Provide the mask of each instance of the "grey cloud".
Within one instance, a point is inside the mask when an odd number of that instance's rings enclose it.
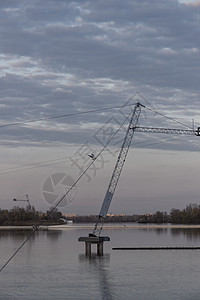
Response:
[[[1,123],[7,122],[59,115],[83,110],[123,104],[132,91],[140,90],[146,94],[159,108],[168,112],[175,111],[187,119],[185,111],[188,107],[191,116],[199,106],[200,72],[199,21],[200,7],[181,4],[174,0],[132,1],[49,1],[18,2],[2,1],[0,5],[0,54],[2,58],[2,65],[0,69],[0,81],[1,89],[0,102],[3,106],[1,110]],[[33,129],[32,133],[25,127],[15,135],[21,140],[31,138],[42,142],[46,134],[47,140],[63,140],[63,135],[58,128],[52,133],[39,129]],[[107,121],[109,113],[91,115],[80,118],[56,120],[57,124],[77,124],[98,122],[102,124]],[[79,142],[87,138],[87,132],[81,134],[69,135],[69,140]],[[9,139],[13,138],[11,131],[6,131],[5,138],[7,133]],[[117,117],[116,112],[111,113]]]

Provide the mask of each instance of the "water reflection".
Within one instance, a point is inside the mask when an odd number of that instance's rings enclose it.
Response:
[[[182,235],[187,238],[187,239],[192,241],[193,240],[197,241],[200,240],[200,228],[171,228],[170,233],[171,233],[173,237],[177,237]]]
[[[167,234],[168,230],[168,228],[157,228],[155,229],[154,229],[158,235],[160,235]]]
[[[45,236],[49,239],[54,241],[57,240],[62,233],[62,231],[56,230],[48,231],[50,230],[42,230],[36,231],[33,233],[32,231],[20,230],[16,230],[14,231],[0,231],[0,240],[8,239],[12,239],[12,241],[15,241],[24,240],[29,236],[31,236],[32,241],[33,240],[38,236]]]
[[[48,230],[46,231],[41,231],[42,234],[46,236],[46,237],[52,241],[54,241],[58,240],[63,233],[63,231],[59,230]]]
[[[26,265],[28,265],[32,258],[33,253],[35,253],[35,248],[36,250],[37,245],[39,245],[41,241],[43,241],[43,245],[50,244],[52,245],[57,244],[57,241],[62,232],[58,231],[37,231],[33,232],[33,231],[16,230],[14,231],[0,231],[0,240],[1,260],[2,260],[1,264],[4,265],[8,259],[14,255],[14,253],[23,247],[23,254],[24,252],[23,261],[24,261]]]
[[[90,270],[95,278],[98,278],[99,286],[102,300],[106,300],[106,299],[110,300],[114,299],[114,295],[112,291],[112,287],[110,283],[109,268],[110,254],[105,254],[102,256],[98,256],[97,254],[93,253],[89,256],[88,256],[84,254],[80,254],[79,257],[79,262],[83,264],[87,267],[89,266]]]
[[[15,231],[0,231],[0,240],[4,240],[8,239],[14,241],[25,240],[27,237],[32,234],[32,235],[32,238],[36,238],[35,237],[37,233],[36,231],[33,235],[32,232],[33,231],[25,231],[17,230]]]
[[[156,232],[156,234],[167,234],[168,230],[168,228],[164,228],[160,227],[161,228],[157,227],[158,228],[151,227],[147,228],[143,227],[141,228],[137,228],[137,230],[144,232]]]

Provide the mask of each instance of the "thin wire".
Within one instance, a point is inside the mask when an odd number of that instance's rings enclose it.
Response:
[[[155,109],[153,105],[142,95],[138,90],[137,93],[142,100],[143,98],[144,102],[145,102],[153,109]],[[145,107],[146,107],[146,106],[145,105]]]
[[[76,185],[88,170],[94,163],[101,154],[106,148],[116,135],[121,129],[130,116],[132,112],[126,118],[120,126],[116,131],[110,138],[108,141],[98,154],[92,161],[88,166],[82,173],[74,183],[69,189],[67,192],[62,195],[60,199],[50,210],[46,217],[48,218],[57,207],[68,194]],[[0,273],[3,270],[14,257],[33,235],[36,232],[37,228],[33,228],[33,230],[32,232],[18,248],[13,254],[4,264],[0,269]],[[39,224],[38,226],[42,226],[45,221],[46,220],[42,220]]]
[[[165,140],[164,141],[158,138],[158,141],[156,142],[151,142],[151,143],[146,141],[142,142],[135,143],[134,146],[136,148],[140,148],[138,149],[143,148],[145,148],[151,146],[162,144],[164,144],[171,141],[172,143],[175,139],[175,137],[170,137],[172,138],[169,138]],[[148,144],[143,144],[146,143]],[[141,145],[142,144],[144,145]]]
[[[185,124],[179,121],[178,121],[175,119],[171,117],[169,117],[151,108],[149,108],[145,106],[145,108],[146,108],[151,111],[152,111],[157,114],[163,116],[161,117],[165,117],[165,118],[170,120],[174,122],[190,129],[194,129],[192,127]]]
[[[3,175],[13,173],[21,172],[38,168],[43,168],[52,166],[62,164],[68,160],[69,160],[69,157],[62,157],[64,158],[60,158],[53,160],[42,161],[37,163],[32,163],[16,167],[12,167],[7,169],[4,169],[0,170],[0,176]],[[152,146],[160,144],[169,142],[170,141],[174,141],[176,137],[172,137],[168,138],[165,138],[164,142],[161,138],[155,139],[157,140],[156,142],[154,138],[153,140],[152,138],[149,142],[147,141],[138,142],[133,144],[133,147],[140,148],[145,148],[149,146]],[[110,150],[108,151],[114,152],[114,150]],[[117,144],[118,144],[121,142],[119,141]],[[144,146],[144,143],[148,143],[146,144]],[[183,137],[181,136],[180,136],[178,137]]]
[[[69,157],[63,157],[58,159],[52,160],[43,161],[34,163],[26,164],[21,166],[8,168],[4,169],[0,169],[0,175],[1,175],[18,172],[19,171],[24,171],[28,170],[42,167],[46,167],[62,163],[64,159],[64,161],[69,159]],[[144,107],[147,108],[149,110],[153,111],[153,112],[173,121],[189,128],[191,128],[190,127],[174,119],[163,114],[159,112],[154,109],[148,107]],[[151,146],[154,145],[159,144],[162,142],[157,142],[155,143],[147,144],[147,146]],[[167,141],[173,140],[173,138],[168,138]],[[126,105],[122,105],[124,106],[119,106],[121,107],[128,106]],[[143,97],[146,102],[148,101]],[[106,109],[110,109],[112,108],[108,108]],[[95,111],[90,111],[93,112]],[[60,162],[55,162],[58,161]],[[117,108],[116,106],[115,108]],[[56,116],[55,118],[57,118]]]
[[[68,114],[61,115],[49,117],[37,119],[29,120],[21,122],[18,122],[6,124],[0,125],[0,128],[12,126],[24,125],[25,124],[37,122],[43,121],[56,119],[60,118],[64,118],[73,116],[87,114],[97,112],[101,112],[109,110],[121,108],[129,106],[136,105],[132,103],[133,104],[126,104],[118,106],[109,107],[107,108],[97,109],[80,112]]]
[[[0,175],[9,174],[9,173],[13,173],[21,171],[24,171],[37,168],[46,167],[58,164],[60,164],[70,159],[68,158],[70,157],[62,157],[64,158],[60,158],[52,160],[42,161],[35,163],[26,164],[21,166],[15,167],[11,167],[7,169],[0,169]]]
[[[124,125],[128,118],[130,117],[131,113],[130,113],[114,134],[111,137],[106,144],[101,150],[99,153],[88,166],[83,172],[69,189],[66,193],[63,194],[58,202],[53,206],[49,212],[46,217],[48,218],[57,207],[67,195],[75,186],[94,163],[95,161],[107,147],[109,144]],[[19,125],[27,123],[33,122],[50,119],[54,119],[56,118],[70,116],[78,114],[88,113],[90,112],[101,111],[115,108],[124,107],[125,105],[121,106],[104,109],[98,110],[89,111],[85,112],[67,115],[59,116],[36,120],[33,120],[21,123],[16,123],[4,125],[0,126],[0,127],[11,126]],[[32,232],[18,248],[13,254],[5,263],[0,269],[0,273],[8,264],[21,249],[34,234],[36,232],[37,228],[33,228]],[[145,107],[148,109],[164,117],[173,121],[189,128],[192,128],[170,117],[168,117],[163,114],[158,112],[153,109]],[[42,226],[45,221],[46,220],[42,220],[39,224],[38,226]],[[130,106],[128,105],[126,105],[126,106]]]

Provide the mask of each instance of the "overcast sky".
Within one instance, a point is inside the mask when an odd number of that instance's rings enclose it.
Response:
[[[138,100],[147,107],[142,110],[139,126],[182,128],[187,129],[200,126],[200,1],[154,0],[150,1],[136,0],[67,1],[63,0],[29,1],[0,0],[0,144],[1,208],[12,208],[12,198],[24,199],[28,193],[31,203],[38,209],[48,210],[49,205],[44,198],[44,185],[49,176],[59,173],[70,175],[75,181],[90,161],[86,154],[93,152],[98,153],[107,140],[102,134],[106,130],[116,130]],[[114,213],[142,213],[169,210],[173,207],[182,208],[191,202],[200,204],[199,198],[200,190],[198,181],[200,162],[199,156],[200,142],[196,136],[178,136],[135,133],[131,150],[110,209]],[[116,153],[125,132],[123,128],[115,141],[96,164],[77,185],[76,195],[71,198],[72,203],[62,208],[63,213],[98,214],[116,159]],[[125,105],[128,101],[132,106],[104,111],[87,112]],[[56,194],[62,194],[64,187],[56,185]],[[70,114],[76,115],[61,118],[47,119]],[[46,121],[28,122],[42,118]],[[48,190],[52,186],[45,185]],[[16,125],[12,123],[24,123]]]

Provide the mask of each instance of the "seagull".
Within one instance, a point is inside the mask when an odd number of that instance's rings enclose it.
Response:
[[[94,160],[95,159],[95,155],[92,153],[88,155],[90,158]]]

